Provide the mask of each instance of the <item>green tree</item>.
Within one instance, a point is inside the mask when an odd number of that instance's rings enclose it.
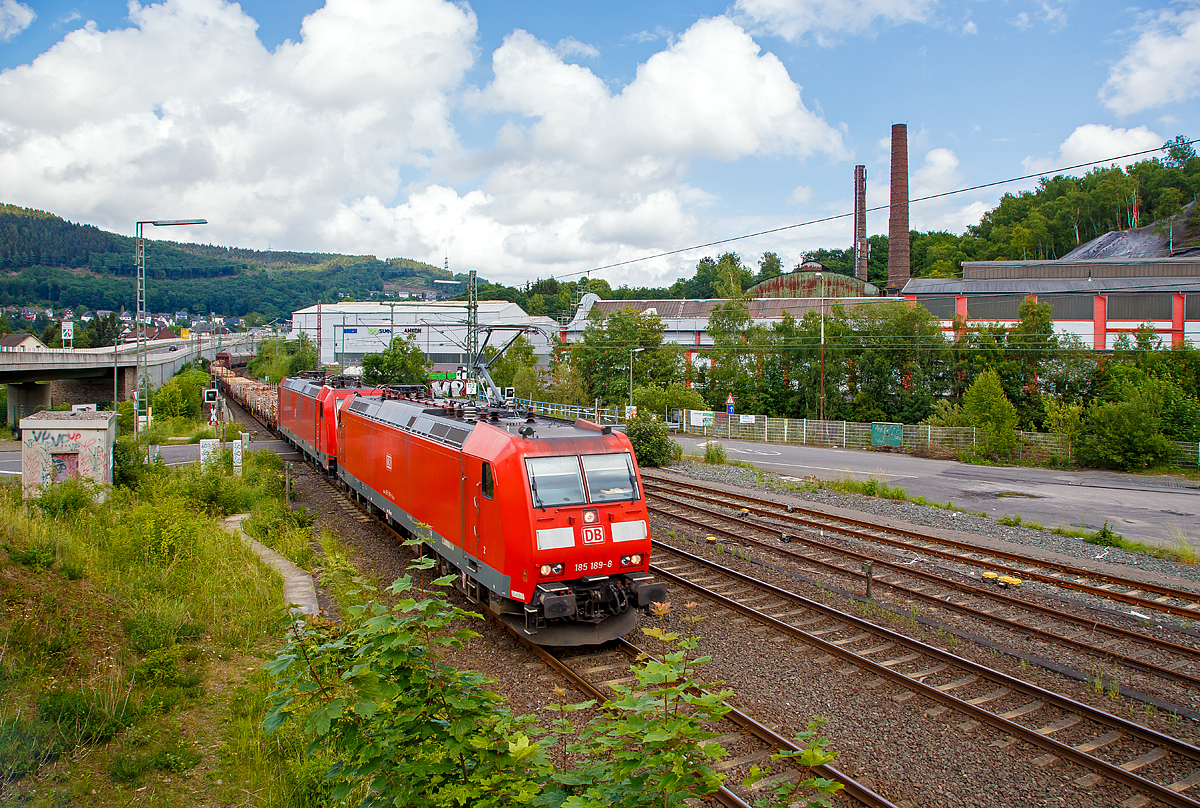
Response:
[[[383,352],[375,354],[367,354],[363,359],[363,383],[374,386],[389,384],[421,384],[427,380],[429,368],[425,354],[411,336],[407,338],[395,337]]]
[[[578,373],[585,391],[585,402],[597,398],[612,403],[628,403],[630,394],[630,362],[632,353],[632,372],[634,383],[666,383],[678,377],[682,354],[678,346],[663,346],[664,325],[657,314],[624,309],[616,311],[604,318],[594,318],[584,330],[581,340],[570,348],[572,370]]]
[[[753,280],[754,284],[759,284],[783,274],[782,266],[782,262],[777,253],[768,251],[764,253],[759,262],[759,271]]]
[[[999,376],[995,370],[988,369],[978,377],[963,397],[963,411],[970,424],[978,428],[978,438],[975,449],[976,454],[987,457],[997,456],[1007,458],[1015,447],[1017,438],[1016,434],[1017,416],[1016,408],[1005,395]]]

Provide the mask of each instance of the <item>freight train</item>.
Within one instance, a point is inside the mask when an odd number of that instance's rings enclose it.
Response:
[[[443,574],[457,574],[456,586],[469,600],[486,605],[505,622],[538,644],[557,646],[596,644],[622,636],[634,628],[637,612],[667,598],[666,587],[649,573],[650,535],[639,470],[630,442],[624,434],[583,420],[569,423],[500,408],[480,407],[432,400],[424,388],[365,388],[345,379],[288,378],[278,385],[277,421],[262,420],[330,474],[351,495],[404,534],[420,537],[426,550],[436,555]],[[224,369],[214,369],[220,384],[240,403],[255,403],[271,386],[237,377]]]

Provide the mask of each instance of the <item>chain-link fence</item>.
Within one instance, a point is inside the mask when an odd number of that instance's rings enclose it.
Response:
[[[893,446],[909,452],[939,454],[938,450],[953,455],[972,447],[981,436],[975,427],[936,427],[927,425],[891,424],[780,418],[766,416],[691,410],[677,411],[678,422],[668,420],[676,431],[704,437],[759,441],[778,443],[865,449],[874,446]],[[1075,458],[1068,435],[1019,431],[1014,457],[1019,461],[1054,463],[1072,463]],[[517,405],[545,415],[573,420],[579,418],[607,424],[622,423],[629,413],[628,407],[592,408],[518,399]],[[1177,442],[1170,463],[1185,468],[1200,466],[1200,444]]]

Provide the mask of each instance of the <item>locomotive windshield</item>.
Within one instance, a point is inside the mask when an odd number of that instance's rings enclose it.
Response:
[[[637,500],[640,496],[630,455],[626,452],[617,454],[528,458],[526,462],[534,507],[538,508]],[[586,497],[584,487],[586,477]]]
[[[602,455],[583,455],[582,460],[590,502],[595,503],[638,500],[639,494],[632,462],[628,453]]]
[[[578,458],[573,456],[529,458],[526,461],[534,506],[540,508],[582,504],[586,502]]]

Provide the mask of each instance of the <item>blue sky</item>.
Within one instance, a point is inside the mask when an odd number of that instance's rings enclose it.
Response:
[[[1137,7],[1114,3],[899,0],[741,0],[716,2],[450,3],[443,0],[303,0],[291,3],[178,0],[156,3],[0,1],[0,201],[36,207],[127,234],[140,217],[206,216],[211,223],[186,238],[247,247],[368,253],[442,262],[511,283],[586,270],[699,243],[850,211],[853,165],[866,164],[870,205],[887,201],[887,140],[892,122],[908,123],[913,197],[1154,147],[1177,134],[1200,137],[1200,4],[1187,1]],[[774,249],[791,265],[809,248],[849,246],[850,221],[843,220],[732,244],[749,262]],[[912,206],[913,227],[961,232],[1008,190],[1033,187],[1027,183]],[[615,285],[662,283],[689,273],[710,248],[600,273]],[[870,232],[887,232],[885,212],[869,217]]]

